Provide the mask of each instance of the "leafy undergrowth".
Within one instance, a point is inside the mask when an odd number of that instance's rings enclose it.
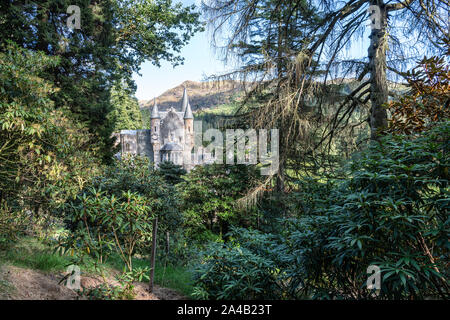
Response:
[[[74,264],[74,258],[69,255],[61,255],[53,252],[52,248],[44,242],[32,237],[22,237],[18,242],[6,249],[0,251],[0,269],[4,265],[8,265],[46,272],[64,272],[70,264]],[[190,275],[184,266],[166,266],[160,261],[155,270],[155,284],[167,288],[172,289],[189,298],[192,292],[192,287],[190,283]],[[106,263],[102,265],[101,269],[96,268],[94,260],[89,257],[84,258],[83,265],[79,265],[81,270],[81,275],[88,275],[99,276],[102,270],[106,276],[111,276],[123,270],[123,264],[120,258],[112,256],[108,259]],[[149,260],[145,259],[133,258],[133,264],[134,268],[144,268],[149,266]],[[9,283],[4,279],[0,279],[0,292],[9,292],[13,289]]]
[[[193,289],[191,282],[191,275],[185,266],[164,265],[164,261],[157,261],[155,272],[155,283],[160,286],[173,289],[181,293],[187,297],[191,296]],[[119,257],[113,256],[108,259],[106,265],[115,270],[123,270],[123,264]],[[133,268],[136,269],[150,267],[150,260],[142,258],[133,258]]]

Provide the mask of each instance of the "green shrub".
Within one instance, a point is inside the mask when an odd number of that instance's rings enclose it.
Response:
[[[134,300],[133,287],[126,287],[116,286],[110,285],[106,283],[103,283],[95,287],[86,289],[78,292],[79,296],[86,298],[89,300]]]
[[[202,298],[241,298],[245,299],[283,297],[294,299],[304,298],[327,299],[400,299],[449,298],[450,293],[447,281],[449,275],[450,197],[448,178],[450,135],[450,122],[444,122],[434,129],[414,136],[386,136],[353,158],[339,174],[340,178],[332,181],[326,199],[310,198],[307,202],[312,210],[304,210],[305,214],[299,218],[283,220],[282,224],[284,228],[277,238],[257,232],[250,233],[242,230],[233,236],[240,240],[220,245],[216,244],[203,254],[203,262],[195,275],[196,295]],[[378,294],[367,289],[367,268],[373,264],[381,269],[381,287]]]
[[[177,189],[181,195],[183,202],[182,208],[183,214],[183,226],[188,237],[197,241],[202,241],[209,240],[215,237],[220,237],[229,231],[230,226],[252,226],[256,225],[257,215],[257,210],[253,208],[248,209],[240,208],[236,206],[237,201],[248,194],[252,188],[257,186],[260,179],[259,173],[254,166],[238,165],[231,165],[209,164],[211,165],[198,166],[183,177],[185,181],[178,184]]]
[[[164,176],[160,174],[159,170],[154,170],[153,165],[147,157],[137,156],[124,156],[120,161],[116,161],[113,165],[106,167],[102,174],[95,177],[90,183],[86,185],[85,190],[91,188],[103,190],[109,196],[121,197],[123,192],[130,191],[151,200],[154,205],[153,210],[158,212],[159,218],[159,229],[163,232],[167,230],[173,231],[178,229],[182,220],[179,210],[180,204],[179,196],[172,185],[165,182]]]
[[[359,154],[347,165],[347,179],[342,180],[330,195],[328,208],[316,211],[320,216],[303,218],[286,241],[290,244],[287,274],[297,281],[292,281],[292,292],[300,292],[314,297],[345,298],[367,298],[372,296],[366,287],[367,269],[371,264],[380,267],[382,276],[380,298],[411,299],[434,297],[448,298],[449,290],[447,283],[448,274],[450,223],[448,212],[450,202],[448,182],[450,123],[446,122],[434,130],[415,136],[386,136],[378,143],[374,143],[365,151]]]
[[[136,253],[147,254],[151,249],[152,221],[157,215],[159,220],[159,234],[167,230],[173,230],[177,228],[177,217],[179,219],[179,214],[176,195],[173,191],[172,186],[166,184],[163,177],[156,170],[152,169],[151,164],[147,158],[139,157],[124,157],[123,159],[106,168],[102,175],[95,177],[80,193],[76,198],[68,202],[61,210],[61,214],[65,219],[66,226],[70,229],[71,233],[69,237],[62,239],[61,244],[66,250],[73,250],[81,257],[86,254],[93,256],[99,263],[103,263],[113,252],[122,258],[127,270],[132,271],[132,258]]]
[[[281,290],[280,271],[277,266],[276,255],[276,244],[270,236],[254,231],[249,231],[245,229],[235,229],[228,235],[233,240],[227,243],[212,243],[201,254],[202,258],[200,264],[194,268],[194,289],[193,296],[200,299],[279,299],[283,297],[283,290]]]
[[[95,139],[88,131],[85,125],[63,106],[55,109],[52,97],[58,90],[53,84],[42,77],[46,70],[55,68],[58,64],[58,59],[47,56],[41,52],[35,52],[21,48],[13,43],[9,42],[0,49],[0,194],[0,200],[7,199],[10,203],[17,202],[16,206],[29,209],[37,218],[42,211],[50,212],[52,208],[61,204],[68,198],[77,194],[90,175],[96,173],[99,166],[98,148],[92,143]]]
[[[154,217],[151,211],[153,205],[151,200],[134,193],[129,192],[123,192],[121,197],[117,198],[113,195],[108,197],[104,191],[92,189],[78,198],[79,202],[71,204],[70,209],[66,213],[66,218],[71,219],[72,233],[65,241],[66,250],[72,248],[83,251],[92,255],[101,263],[113,252],[117,253],[122,259],[129,270],[132,270],[132,258],[135,252],[136,247],[148,243],[151,236],[151,222]]]
[[[182,176],[186,174],[187,173],[185,169],[180,165],[177,165],[172,162],[166,161],[165,161],[158,164],[158,170],[160,171],[161,175],[163,175],[167,183],[174,185],[179,183],[183,181]]]
[[[0,201],[0,249],[4,249],[16,241],[17,241],[20,236],[24,235],[31,224],[31,217],[22,210],[22,211],[15,210],[9,207],[6,201]]]

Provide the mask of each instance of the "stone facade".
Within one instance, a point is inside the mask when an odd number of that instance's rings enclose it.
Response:
[[[177,111],[172,107],[168,110],[164,112],[159,111],[155,98],[150,118],[151,129],[137,130],[122,130],[115,135],[121,148],[120,155],[125,154],[142,155],[148,157],[157,165],[161,162],[169,161],[182,166],[189,172],[195,165],[212,162],[211,155],[205,153],[202,147],[197,148],[196,152],[194,152],[194,117],[191,108],[186,88],[185,87],[181,107],[181,111]]]

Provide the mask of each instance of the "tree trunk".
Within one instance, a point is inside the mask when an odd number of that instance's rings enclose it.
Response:
[[[275,188],[276,191],[279,192],[283,193],[285,190],[285,180],[284,163],[284,159],[281,159],[281,156],[279,156],[279,160],[278,172],[276,173]],[[282,141],[280,137],[280,150],[282,150],[281,148],[282,148],[281,144],[283,140]]]
[[[284,192],[285,188],[284,179],[284,177],[280,169],[279,168],[279,172],[277,176],[276,177],[276,191],[279,192]]]
[[[166,252],[167,256],[169,256],[170,248],[170,235],[169,231],[166,231]]]
[[[387,36],[386,32],[387,20],[387,13],[386,8],[382,1],[374,0],[370,0],[370,5],[378,5],[380,9],[379,12],[381,14],[375,16],[378,21],[373,25],[370,37],[371,41],[368,51],[370,74],[371,72],[371,93],[370,97],[371,103],[370,121],[371,135],[371,139],[376,139],[381,131],[387,127],[387,112],[383,105],[388,102],[388,91],[386,73],[386,60]]]
[[[153,220],[152,240],[151,262],[150,278],[149,287],[149,292],[153,292],[154,282],[154,272],[155,268],[156,252],[156,241],[157,233],[158,221],[158,217],[155,217]]]
[[[49,15],[49,11],[48,10],[42,11],[38,7],[37,17],[39,21],[38,27],[36,49],[37,50],[45,52],[47,54],[49,54],[48,41],[45,37],[47,33]]]

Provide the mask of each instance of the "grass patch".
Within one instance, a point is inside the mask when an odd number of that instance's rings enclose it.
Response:
[[[27,268],[44,271],[61,271],[65,269],[67,265],[71,264],[70,258],[66,256],[62,256],[52,253],[50,248],[41,242],[34,238],[28,237],[23,237],[16,244],[5,250],[0,252],[0,256],[2,260],[19,267]]]
[[[71,263],[64,256],[60,256],[49,253],[41,252],[43,253],[35,253],[31,255],[23,256],[18,257],[16,256],[14,261],[16,265],[33,269],[44,271],[59,271],[64,270],[66,266]]]
[[[191,282],[191,275],[187,268],[183,266],[165,266],[161,264],[157,264],[155,271],[155,283],[163,287],[171,288],[190,298],[193,292],[193,288]]]
[[[157,260],[155,271],[155,284],[159,285],[159,286],[172,289],[190,298],[193,291],[193,289],[191,282],[191,274],[185,266],[167,265],[165,266],[163,262]],[[124,266],[122,260],[117,256],[112,256],[108,258],[107,265],[114,269],[122,271]],[[142,258],[133,258],[133,268],[141,268],[150,267],[150,260]]]
[[[22,237],[15,244],[4,250],[0,250],[0,261],[10,264],[14,266],[47,272],[54,271],[65,271],[69,265],[76,264],[74,258],[68,255],[61,255],[58,253],[54,253],[52,248],[35,238],[31,237]],[[80,266],[82,273],[96,274],[100,273],[95,268],[94,260],[87,256],[82,266]]]
[[[0,251],[0,260],[2,263],[8,263],[14,266],[47,272],[56,271],[61,272],[66,270],[68,265],[77,264],[80,268],[83,274],[100,274],[100,270],[96,267],[93,259],[86,256],[82,265],[75,263],[74,258],[68,255],[61,255],[53,252],[52,248],[35,238],[29,237],[23,237],[16,243],[7,249]],[[188,297],[192,295],[191,277],[186,267],[169,265],[165,266],[163,262],[157,262],[155,273],[155,283],[160,286],[172,289]],[[101,266],[106,275],[111,275],[112,270],[122,271],[124,266],[120,257],[116,255],[111,255],[106,262]],[[149,259],[133,258],[133,268],[140,268],[149,267]],[[7,285],[0,283],[0,291]]]

